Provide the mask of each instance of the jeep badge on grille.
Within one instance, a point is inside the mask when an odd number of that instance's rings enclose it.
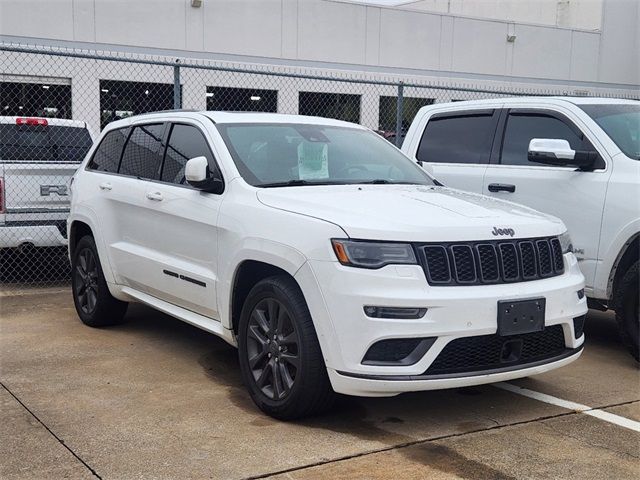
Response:
[[[505,235],[512,237],[516,234],[515,233],[514,229],[510,228],[499,228],[494,226],[492,233],[494,236]]]

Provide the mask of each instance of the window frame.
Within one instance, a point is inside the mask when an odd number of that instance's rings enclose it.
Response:
[[[175,121],[169,120],[166,122],[166,127],[163,142],[161,146],[162,154],[158,180],[152,180],[152,182],[179,188],[185,188],[191,190],[217,195],[221,195],[226,189],[226,183],[223,174],[207,135],[203,129],[196,124],[183,120],[177,120]],[[195,128],[199,131],[203,138],[211,156],[215,170],[211,170],[212,165],[208,165],[213,174],[217,172],[223,184],[223,189],[221,193],[204,192],[192,186],[187,183],[183,184],[178,184],[162,180],[162,174],[164,170],[164,166],[166,159],[166,154],[174,125],[181,125]]]
[[[415,157],[417,161],[433,165],[464,166],[470,167],[475,166],[486,166],[491,163],[491,160],[495,146],[498,133],[498,129],[501,113],[500,107],[481,107],[481,108],[435,112],[428,118],[422,130],[421,136],[416,148]],[[482,155],[482,161],[476,163],[466,162],[435,162],[426,160],[422,160],[418,157],[428,126],[432,121],[446,118],[469,117],[486,117],[491,118],[491,124],[489,129],[492,134],[492,139],[487,154]]]
[[[163,120],[158,121],[151,121],[138,123],[128,126],[129,130],[119,158],[117,174],[122,177],[133,178],[140,180],[152,182],[157,180],[121,173],[120,171],[125,152],[134,131],[138,128],[150,125],[162,125],[162,134],[158,150],[158,151],[154,153],[160,157],[157,170],[158,180],[159,180],[164,160],[164,151],[166,150],[165,143],[167,140],[168,122]]]
[[[547,165],[531,162],[527,164],[502,164],[502,156],[508,120],[511,115],[524,116],[549,117],[557,120],[563,123],[581,139],[581,150],[588,150],[598,152],[598,158],[594,164],[594,168],[588,172],[597,172],[606,171],[607,167],[607,162],[596,146],[589,138],[586,132],[565,114],[549,108],[521,107],[515,107],[511,108],[503,108],[501,112],[491,154],[490,164],[500,166],[512,168],[548,168],[575,171],[577,167],[573,166]]]
[[[89,160],[84,168],[85,171],[91,172],[99,174],[111,175],[126,176],[119,174],[120,165],[125,148],[132,130],[132,126],[125,126],[123,127],[114,128],[105,133],[102,137],[100,141],[95,147],[93,151]],[[111,133],[120,130],[125,131],[125,139],[122,148],[119,153],[116,171],[114,172],[99,170],[91,167],[97,152],[100,148],[108,135]]]

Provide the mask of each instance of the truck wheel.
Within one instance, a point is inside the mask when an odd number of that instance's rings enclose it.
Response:
[[[620,280],[617,285],[615,295],[615,304],[616,318],[621,338],[623,342],[637,362],[640,361],[640,349],[639,345],[640,339],[640,285],[639,262],[637,261],[629,267]]]
[[[104,277],[93,237],[84,235],[80,240],[74,250],[72,258],[72,288],[74,303],[78,315],[84,324],[93,327],[101,327],[116,324],[122,321],[128,307],[128,303],[117,300],[110,293]]]
[[[264,412],[277,419],[288,420],[314,415],[325,411],[332,405],[335,395],[330,385],[326,368],[310,314],[301,290],[292,278],[282,275],[267,278],[256,284],[250,292],[243,306],[240,319],[238,337],[240,366],[243,379],[255,404]]]

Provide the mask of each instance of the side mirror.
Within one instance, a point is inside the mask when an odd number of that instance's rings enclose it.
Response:
[[[222,193],[224,188],[224,184],[221,178],[210,171],[207,158],[203,156],[199,156],[188,160],[185,166],[185,178],[188,184],[199,190],[211,193]]]
[[[590,169],[598,158],[597,152],[589,151],[578,151],[572,150],[568,141],[561,139],[538,139],[534,138],[529,142],[528,157],[528,161],[550,165],[561,166],[575,166],[581,169]]]

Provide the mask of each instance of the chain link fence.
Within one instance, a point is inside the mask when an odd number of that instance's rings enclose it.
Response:
[[[108,52],[68,50],[29,46],[0,44],[0,284],[3,291],[34,285],[43,286],[68,283],[70,268],[66,253],[66,219],[69,207],[69,180],[102,128],[112,121],[147,112],[180,108],[203,110],[253,111],[308,115],[335,118],[365,125],[399,146],[414,116],[422,106],[434,103],[513,96],[552,95],[590,95],[632,98],[630,91],[554,89],[543,90],[528,86],[454,84],[450,82],[427,80],[423,78],[364,72],[309,69],[297,67],[233,64],[187,58],[180,59]]]

